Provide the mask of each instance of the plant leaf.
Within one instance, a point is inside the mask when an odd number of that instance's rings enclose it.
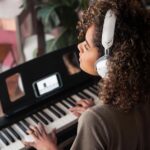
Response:
[[[42,8],[38,10],[37,17],[40,19],[42,19],[42,21],[44,24],[48,24],[50,20],[49,18],[51,18],[51,14],[53,13],[53,15],[55,11],[55,17],[57,13],[56,12],[56,8],[62,7],[62,4],[57,4],[55,5],[51,5],[43,6]],[[57,17],[58,19],[58,16]]]
[[[64,47],[66,47],[74,44],[77,43],[77,37],[75,32],[73,31],[74,32],[69,31],[65,28],[64,28],[60,36],[59,37],[48,41],[47,44],[47,50],[45,51],[50,52],[51,52],[55,50],[60,49]]]

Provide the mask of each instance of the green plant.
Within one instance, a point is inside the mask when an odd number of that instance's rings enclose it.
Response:
[[[79,17],[78,16],[79,11],[87,7],[88,3],[88,0],[49,0],[45,1],[41,0],[38,0],[37,7],[37,15],[39,20],[40,18],[45,28],[45,32],[48,33],[52,31],[53,29],[57,28],[61,29],[60,32],[59,36],[55,37],[55,38],[48,41],[47,44],[47,51],[51,51],[77,43],[77,35],[76,28],[77,22]]]

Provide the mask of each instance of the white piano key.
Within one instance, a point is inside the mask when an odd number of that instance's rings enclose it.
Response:
[[[50,107],[55,110],[62,118],[63,115],[53,106]]]
[[[16,150],[15,147],[13,147],[14,142],[11,142],[9,138],[2,132],[0,133],[6,138],[9,143],[9,145],[6,145],[5,148],[7,147],[7,150],[9,146],[9,150]]]
[[[21,141],[17,140],[19,141],[15,141],[17,142],[10,144],[12,145],[7,146],[3,146],[2,149],[0,149],[1,150],[21,150],[26,147],[24,145]]]
[[[27,141],[28,142],[29,141],[30,142],[34,141],[33,137],[30,135],[25,134],[18,126],[17,124],[14,124],[13,127],[15,130],[16,132],[17,130],[17,133],[21,136],[23,141]]]
[[[5,147],[6,147],[6,145],[0,138],[0,150]]]
[[[43,110],[42,109],[41,113],[49,122],[50,123],[54,121],[54,120],[48,113]]]
[[[21,140],[21,138],[19,134],[18,135],[17,130],[16,132],[12,126],[10,126],[9,130],[8,128],[9,133],[15,137],[16,141],[19,140]]]
[[[35,114],[33,115],[39,122],[40,123],[44,124],[42,120]]]
[[[33,121],[31,117],[28,117],[24,119],[29,123],[29,124],[34,126],[38,124],[37,123]]]
[[[24,127],[24,129],[25,127],[27,131],[29,128],[27,124],[22,120],[23,121],[20,121]]]
[[[5,139],[6,139],[9,144],[12,143],[6,135],[1,131],[1,133]]]
[[[45,129],[46,129],[47,133],[50,133],[54,127],[55,129],[56,127],[56,131],[57,133],[70,126],[76,122],[77,122],[77,117],[71,113],[68,113],[67,115],[60,118],[57,118],[54,122],[47,124],[49,125],[44,125]],[[43,110],[46,111],[48,110]]]
[[[15,142],[11,143],[11,145],[5,147],[5,150],[6,148],[12,150],[21,149],[25,146],[24,145],[21,141],[17,139],[15,135],[11,132],[9,132],[11,131],[7,129],[7,132],[8,130],[9,134],[11,134],[11,135],[15,140]]]
[[[97,91],[94,87],[90,87],[88,88],[93,94],[98,95],[98,89]]]
[[[70,113],[70,111],[64,106],[59,102],[55,104],[61,108],[61,109],[67,113]]]
[[[98,93],[97,95],[92,92],[91,90],[85,89],[83,91],[95,99],[98,99]]]
[[[12,125],[13,129],[20,135],[21,139],[24,139],[26,135],[20,128],[17,124],[13,124],[15,125]]]
[[[93,87],[94,87],[98,90],[99,90],[99,86],[96,84],[94,84]]]
[[[70,113],[71,114],[67,114],[67,115],[62,117],[62,118],[56,120],[47,126],[46,125],[46,130],[49,134],[53,128],[56,128],[56,131],[57,133],[70,126],[76,122],[77,122],[77,117],[74,115]]]
[[[38,112],[43,118],[44,119],[49,123],[51,122],[40,112]]]
[[[83,93],[87,98],[88,99],[93,99],[93,97],[92,97],[88,94],[83,91],[80,92]]]
[[[72,107],[67,101],[63,100],[62,101],[68,106],[69,106],[70,109]]]
[[[6,129],[4,130],[8,130],[7,131],[12,137],[16,142],[17,140],[17,138],[12,134],[13,133],[9,131],[11,130]]]
[[[72,98],[68,98],[67,97],[66,102],[72,106],[72,107],[76,106],[76,101]],[[74,103],[74,101],[75,101],[75,102]]]
[[[74,94],[75,95],[70,96],[75,100],[78,101],[82,99],[78,96]]]
[[[88,97],[86,97],[83,93],[79,92],[78,93],[80,98],[80,94],[84,99],[88,99]]]
[[[52,112],[48,109],[47,108],[42,111],[44,111],[50,116],[55,120],[53,121],[60,119],[56,117],[53,113],[54,112]]]
[[[26,134],[26,132],[28,128],[24,125],[22,121],[19,121],[19,125],[17,122],[18,128],[19,126],[21,130]]]
[[[84,89],[84,92],[88,94],[93,97],[95,105],[96,104],[99,102],[100,102],[99,97],[98,96],[94,94],[90,91],[88,89]]]

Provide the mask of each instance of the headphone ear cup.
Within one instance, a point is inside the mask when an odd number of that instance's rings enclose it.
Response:
[[[96,67],[98,75],[102,77],[103,79],[105,77],[108,71],[107,65],[108,57],[104,56],[100,58],[96,61]]]

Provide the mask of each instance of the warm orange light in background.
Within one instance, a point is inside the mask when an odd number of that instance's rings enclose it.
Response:
[[[4,30],[15,31],[16,31],[16,28],[15,19],[0,19],[0,29]]]

